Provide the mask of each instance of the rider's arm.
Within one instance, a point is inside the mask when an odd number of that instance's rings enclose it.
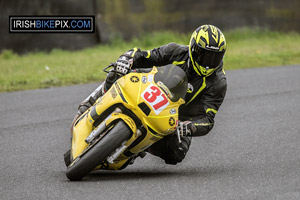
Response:
[[[123,56],[125,56],[129,58],[133,58],[133,63],[132,68],[149,68],[155,66],[161,66],[165,65],[170,64],[174,61],[180,60],[180,55],[181,57],[182,49],[180,52],[180,48],[182,48],[182,45],[179,45],[175,43],[169,43],[169,44],[161,46],[162,47],[155,48],[151,50],[145,51],[140,50],[142,49],[136,48],[132,49],[122,55]]]
[[[226,93],[227,87],[226,79],[222,79],[219,84],[215,85],[208,89],[208,90],[207,94],[202,96],[201,101],[203,102],[205,114],[203,117],[193,122],[197,129],[197,133],[196,131],[195,136],[199,136],[206,135],[213,128],[214,124],[214,118],[224,99]]]
[[[184,119],[186,120],[190,120],[196,126],[197,130],[193,132],[193,136],[202,136],[208,134],[213,127],[214,125],[214,118],[224,99],[226,92],[227,86],[226,79],[223,79],[219,81],[219,83],[214,85],[209,88],[208,89],[206,93],[202,95],[198,102],[193,102],[193,104],[189,107],[188,112],[194,112],[191,110],[198,110],[198,114],[191,117]]]

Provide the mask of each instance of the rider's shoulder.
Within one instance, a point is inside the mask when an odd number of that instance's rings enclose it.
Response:
[[[212,76],[208,79],[208,83],[209,82],[211,83],[209,84],[213,90],[220,91],[218,92],[225,90],[226,90],[227,86],[227,82],[225,72],[223,68],[223,66],[221,66],[221,67],[217,69],[213,75],[210,75]]]
[[[215,74],[218,80],[219,79],[222,80],[220,79],[225,79],[226,81],[226,75],[225,71],[223,67],[223,63],[222,66],[216,70]]]
[[[180,55],[186,54],[188,51],[188,47],[187,45],[183,45],[172,42],[173,43],[167,43],[169,44],[165,45],[165,51],[170,53],[174,56],[178,56],[182,57]]]
[[[183,45],[175,43],[176,42],[170,42],[172,43],[168,43],[166,46],[169,48],[176,49],[188,50],[188,46],[187,45]]]

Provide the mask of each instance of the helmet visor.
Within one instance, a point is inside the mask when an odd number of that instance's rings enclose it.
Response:
[[[192,52],[193,60],[198,64],[204,67],[214,68],[218,67],[222,60],[224,55],[225,51],[218,51],[205,49],[195,44],[194,49]]]

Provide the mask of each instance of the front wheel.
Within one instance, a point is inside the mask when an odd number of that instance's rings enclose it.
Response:
[[[77,157],[71,164],[67,169],[66,174],[69,180],[74,181],[79,181],[104,161],[118,148],[122,145],[122,143],[130,138],[132,133],[130,128],[126,124],[124,121],[120,120],[107,134],[85,153]]]

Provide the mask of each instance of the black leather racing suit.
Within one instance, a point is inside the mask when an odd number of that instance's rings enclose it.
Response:
[[[124,54],[122,54],[134,59],[132,69],[139,68],[145,68],[170,64],[176,65],[180,67],[186,72],[188,79],[188,89],[185,101],[186,103],[179,108],[179,120],[184,121],[188,120],[193,122],[197,129],[193,136],[201,136],[205,135],[213,128],[214,122],[214,118],[225,97],[227,87],[227,83],[222,62],[220,65],[212,75],[206,77],[198,75],[194,70],[189,58],[189,50],[188,46],[180,45],[175,43],[172,43],[156,48],[150,51],[142,51],[136,48],[130,50]],[[167,164],[175,164],[183,160],[191,142],[186,136],[183,139],[185,143],[179,145],[176,137],[166,137],[153,145],[149,148],[149,152],[164,159]],[[183,151],[176,151],[179,149],[183,149]]]
[[[126,54],[133,57],[133,64],[132,68],[144,68],[156,66],[161,66],[169,64],[173,64],[182,68],[186,73],[188,77],[188,89],[185,101],[186,103],[179,108],[179,119],[182,121],[189,120],[193,122],[197,128],[197,132],[192,135],[195,136],[202,136],[207,134],[213,127],[215,114],[216,114],[224,99],[226,93],[227,85],[226,77],[223,68],[223,62],[212,75],[205,77],[198,75],[194,70],[192,65],[189,60],[188,46],[180,45],[175,43],[171,43],[149,51],[142,51],[136,48],[129,51]]]

